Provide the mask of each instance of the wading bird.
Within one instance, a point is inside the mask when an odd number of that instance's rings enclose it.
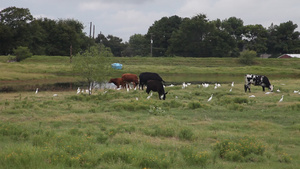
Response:
[[[281,99],[278,101],[281,102],[283,101],[283,96],[285,95],[282,95]]]
[[[208,102],[212,100],[213,94],[211,96],[207,101]]]

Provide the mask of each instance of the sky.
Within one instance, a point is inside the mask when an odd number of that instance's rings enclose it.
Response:
[[[205,14],[209,20],[214,20],[218,19],[223,20],[233,17],[239,18],[244,21],[244,25],[249,25],[260,24],[267,29],[271,24],[278,25],[285,22],[290,21],[299,26],[297,30],[299,32],[300,22],[300,0],[0,0],[0,10],[13,6],[20,8],[28,8],[34,18],[47,18],[56,20],[59,19],[74,19],[79,21],[85,26],[84,31],[88,36],[90,32],[90,21],[95,27],[95,37],[101,32],[104,36],[111,35],[121,38],[124,42],[128,42],[131,35],[138,34],[146,34],[150,26],[163,17],[170,17],[176,15],[183,18],[188,17],[190,18],[199,14]]]

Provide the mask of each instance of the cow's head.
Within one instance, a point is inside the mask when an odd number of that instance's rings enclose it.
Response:
[[[166,98],[166,94],[169,92],[167,92],[162,95],[161,96],[161,97],[164,101]]]
[[[271,92],[273,92],[274,86],[275,85],[270,85],[270,86],[269,88]]]

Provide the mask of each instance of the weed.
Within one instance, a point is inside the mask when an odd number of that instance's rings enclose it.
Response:
[[[101,132],[97,134],[96,139],[97,142],[102,144],[106,143],[107,139],[108,141],[108,136]]]
[[[190,102],[188,105],[189,110],[190,109],[194,109],[201,108],[204,107],[198,102]]]
[[[229,161],[247,161],[252,158],[253,158],[253,155],[258,155],[262,156],[265,151],[265,146],[254,138],[246,137],[243,138],[231,140],[227,140],[220,142],[219,142],[215,145],[213,149],[218,152],[220,157]],[[247,155],[251,155],[251,158],[245,159]]]
[[[185,146],[187,147],[182,147],[180,150],[183,156],[183,157],[187,164],[192,165],[199,165],[203,167],[205,167],[207,164],[210,157],[207,151],[199,152],[195,150],[192,146]]]
[[[284,153],[280,153],[278,156],[278,161],[282,163],[291,163],[292,159],[292,158],[289,154],[282,152]]]
[[[178,137],[182,140],[190,140],[191,141],[192,140],[194,135],[193,131],[189,128],[184,128],[180,130]]]

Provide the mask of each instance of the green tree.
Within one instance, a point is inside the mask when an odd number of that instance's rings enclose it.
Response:
[[[220,20],[211,21],[213,22],[211,23],[215,25],[215,29],[212,31],[210,36],[206,39],[207,47],[210,51],[211,54],[209,55],[212,57],[237,57],[239,54],[239,50],[237,47],[235,39],[226,31],[222,28],[222,23]]]
[[[1,54],[7,55],[11,53],[14,47],[14,39],[13,41],[14,36],[12,30],[9,26],[5,25],[2,23],[0,23],[0,53]]]
[[[90,95],[92,94],[92,90],[95,84],[95,82],[102,83],[106,78],[109,72],[110,64],[108,64],[107,57],[112,56],[113,56],[111,52],[108,56],[107,50],[105,49],[100,49],[100,46],[92,46],[90,49],[81,54],[77,54],[73,59],[72,66],[74,74],[79,76],[83,79],[85,79],[88,84],[89,94]],[[99,52],[103,50],[107,52]]]
[[[222,21],[222,27],[224,30],[224,31],[228,32],[230,36],[232,36],[235,40],[235,42],[240,51],[243,50],[244,45],[243,42],[242,38],[244,26],[242,25],[244,24],[242,19],[234,17],[231,17]]]
[[[31,57],[32,55],[32,54],[28,48],[28,47],[19,46],[19,47],[13,50],[14,54],[16,57],[16,61],[19,62],[26,59],[27,58]]]
[[[209,22],[205,15],[204,14],[200,14],[200,15],[195,16],[190,19],[189,18],[185,18],[182,22],[179,29],[173,33],[171,39],[168,41],[170,41],[170,45],[167,52],[171,55],[177,55],[187,57],[210,57],[211,52],[208,46],[209,40],[209,36],[211,36],[211,32],[213,32],[215,28],[213,23]]]
[[[29,37],[30,37],[28,24],[33,20],[33,17],[30,12],[29,9],[25,8],[9,7],[0,11],[0,25],[1,29],[0,34],[5,36],[0,38],[0,44],[6,44],[2,46],[1,47],[1,51],[5,52],[1,54],[4,54],[11,53],[13,50],[19,46],[28,46],[29,42],[28,36]]]
[[[104,45],[105,47],[109,47],[114,56],[119,57],[123,56],[123,53],[122,53],[126,48],[126,46],[123,42],[122,44],[122,39],[118,37],[112,35],[108,35],[106,38],[103,34],[99,34],[95,40],[96,43],[100,43]]]
[[[265,53],[267,50],[267,31],[262,25],[256,24],[258,25],[250,25],[244,26],[244,43],[246,47],[246,49],[255,51],[258,53]]]
[[[300,32],[296,31],[296,28],[299,26],[291,21],[287,21],[289,22],[282,23],[279,25],[274,25],[272,24],[268,29],[268,42],[267,40],[268,53],[277,54],[287,53],[291,53],[299,51],[299,40]]]
[[[174,16],[168,17],[164,17],[159,20],[154,22],[154,23],[148,30],[147,34],[145,35],[150,48],[151,37],[153,42],[152,47],[152,56],[156,57],[159,56],[165,56],[166,54],[166,52],[170,44],[168,42],[171,37],[173,32],[179,29],[179,27],[182,21],[182,18],[179,17],[175,15]],[[148,50],[148,52],[149,54],[150,50]]]
[[[128,49],[126,50],[128,54],[126,55],[133,56],[145,56],[149,54],[150,48],[149,43],[146,42],[148,42],[144,35],[139,34],[135,34],[130,37],[129,42]]]

